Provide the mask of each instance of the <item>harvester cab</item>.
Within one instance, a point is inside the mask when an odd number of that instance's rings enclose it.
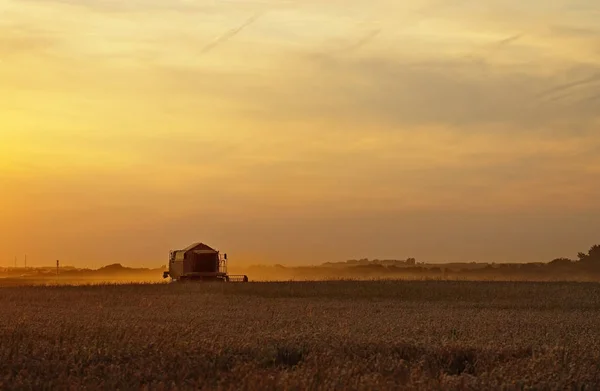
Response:
[[[248,282],[248,277],[245,275],[229,275],[227,269],[227,254],[220,254],[220,252],[202,243],[196,243],[182,250],[170,251],[168,270],[163,273],[163,278],[170,278],[174,281],[209,281],[232,282]]]

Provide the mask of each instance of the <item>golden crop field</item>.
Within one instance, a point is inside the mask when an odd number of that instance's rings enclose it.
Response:
[[[228,284],[159,284],[0,288],[0,389],[221,389],[225,390],[314,389],[338,390],[359,389],[597,389],[600,385],[600,285],[592,283],[540,283],[409,281],[341,281]]]

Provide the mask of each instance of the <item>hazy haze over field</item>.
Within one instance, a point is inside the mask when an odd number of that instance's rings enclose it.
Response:
[[[312,262],[362,257],[413,257],[428,261],[462,260],[535,261],[573,255],[597,242],[600,223],[600,7],[596,1],[400,1],[382,0],[355,1],[31,0],[0,0],[0,264],[11,264],[14,255],[27,253],[32,264],[50,264],[57,258],[78,266],[114,262],[136,265],[164,263],[166,251],[200,240],[230,252],[234,261]]]

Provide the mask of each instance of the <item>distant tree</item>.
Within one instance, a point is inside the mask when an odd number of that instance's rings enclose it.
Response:
[[[558,258],[553,260],[547,264],[548,271],[552,273],[561,273],[561,274],[573,272],[576,268],[577,263],[573,262],[571,259],[565,258]]]
[[[600,264],[600,245],[595,245],[590,248],[590,249],[587,254],[580,252],[578,255],[579,261],[582,262],[593,264]]]
[[[414,258],[408,258],[405,263],[410,266],[415,266],[416,264],[416,259]]]
[[[551,265],[555,266],[562,265],[570,265],[572,262],[572,260],[567,258],[558,258],[553,260],[548,264]]]

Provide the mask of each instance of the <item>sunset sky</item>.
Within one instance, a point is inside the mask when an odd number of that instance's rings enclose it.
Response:
[[[116,262],[132,266],[164,264],[169,251],[201,240],[229,253],[233,263],[317,263],[355,258],[416,258],[423,261],[547,261],[560,256],[573,256],[600,241],[600,4],[595,0],[472,1],[320,0],[205,1],[187,0],[0,0],[0,265],[12,265],[14,256],[27,254],[31,265],[51,265],[56,258],[75,266],[96,266]]]

